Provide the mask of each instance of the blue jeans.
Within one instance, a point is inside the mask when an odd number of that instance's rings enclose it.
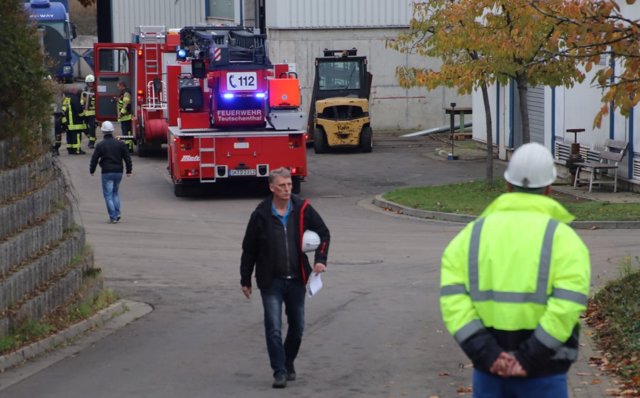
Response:
[[[473,371],[473,398],[568,398],[567,378],[567,374],[561,374],[543,377],[525,378],[516,377],[510,378],[505,378],[492,374],[476,370]]]
[[[109,217],[112,222],[120,216],[120,200],[118,191],[119,185],[122,179],[122,173],[102,173],[102,185],[103,193]]]
[[[304,305],[306,289],[301,279],[292,279],[288,280],[275,277],[269,289],[261,289],[261,294],[264,311],[264,318],[265,334],[270,363],[274,376],[287,373],[286,364],[293,364],[298,353],[302,338],[304,327]],[[287,317],[288,329],[284,344],[281,337],[282,319],[282,306],[284,302]]]

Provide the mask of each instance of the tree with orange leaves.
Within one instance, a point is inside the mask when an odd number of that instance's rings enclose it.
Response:
[[[424,86],[430,89],[443,85],[458,88],[459,92],[465,94],[477,89],[483,90],[486,118],[490,122],[490,112],[486,87],[497,82],[503,84],[515,81],[519,95],[519,111],[522,123],[522,143],[530,142],[529,121],[527,106],[527,91],[529,86],[545,85],[556,86],[560,85],[569,87],[584,80],[585,74],[580,70],[578,58],[563,55],[560,49],[564,46],[565,28],[570,25],[570,21],[563,21],[539,11],[527,0],[429,0],[414,4],[414,14],[408,31],[400,34],[396,39],[389,42],[389,46],[403,52],[410,52],[425,56],[440,58],[443,62],[440,70],[403,67],[398,67],[395,74],[403,87]],[[558,6],[566,0],[546,0],[543,2]],[[487,136],[487,144],[491,145],[491,135]],[[490,135],[490,125],[487,129]]]
[[[601,61],[602,57],[609,57],[610,61],[606,66],[595,71],[594,83],[605,90],[601,99],[603,103],[594,120],[594,126],[600,126],[603,116],[608,114],[610,105],[619,110],[623,116],[628,116],[631,109],[640,102],[640,19],[633,20],[623,15],[619,3],[613,0],[567,0],[559,3],[545,2],[529,0],[530,5],[547,18],[553,18],[564,26],[564,44],[559,56],[577,58],[588,73]],[[627,4],[634,4],[637,0],[626,0]]]

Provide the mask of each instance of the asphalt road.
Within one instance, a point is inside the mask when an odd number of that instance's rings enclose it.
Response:
[[[405,140],[388,136],[378,140],[372,154],[346,153],[316,155],[309,149],[309,176],[302,186],[302,193],[322,215],[332,232],[328,271],[323,276],[324,290],[307,301],[305,339],[296,366],[299,378],[284,390],[271,390],[272,379],[264,340],[261,302],[257,291],[249,301],[242,295],[239,283],[240,244],[250,213],[264,194],[264,190],[213,190],[197,197],[175,198],[164,158],[134,158],[134,174],[121,185],[123,218],[120,224],[108,224],[98,176],[88,175],[89,155],[59,157],[75,186],[78,218],[86,228],[88,241],[95,251],[96,265],[102,268],[107,285],[123,297],[152,304],[154,311],[78,353],[3,389],[0,374],[0,397],[22,398],[127,397],[402,397],[459,396],[457,391],[470,386],[470,370],[467,360],[444,329],[438,308],[439,258],[446,244],[462,226],[450,223],[418,220],[383,212],[368,205],[372,196],[397,187],[455,182],[484,176],[483,160],[447,162],[434,156],[438,142],[428,138]],[[595,231],[579,231],[592,250],[596,285],[618,273],[615,264],[623,255],[640,255],[638,231]]]

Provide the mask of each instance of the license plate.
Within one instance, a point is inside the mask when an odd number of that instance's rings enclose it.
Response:
[[[256,170],[254,169],[233,169],[229,171],[229,175],[232,176],[255,176],[256,174]]]

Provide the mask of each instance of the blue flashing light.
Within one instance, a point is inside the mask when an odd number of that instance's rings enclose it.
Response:
[[[228,99],[232,99],[234,98],[234,94],[232,93],[224,93],[223,96],[223,98]]]
[[[187,54],[187,51],[184,49],[179,49],[177,53],[177,57],[180,59],[185,59]]]
[[[261,99],[265,98],[266,96],[266,94],[264,93],[256,93],[255,96],[256,98]]]

